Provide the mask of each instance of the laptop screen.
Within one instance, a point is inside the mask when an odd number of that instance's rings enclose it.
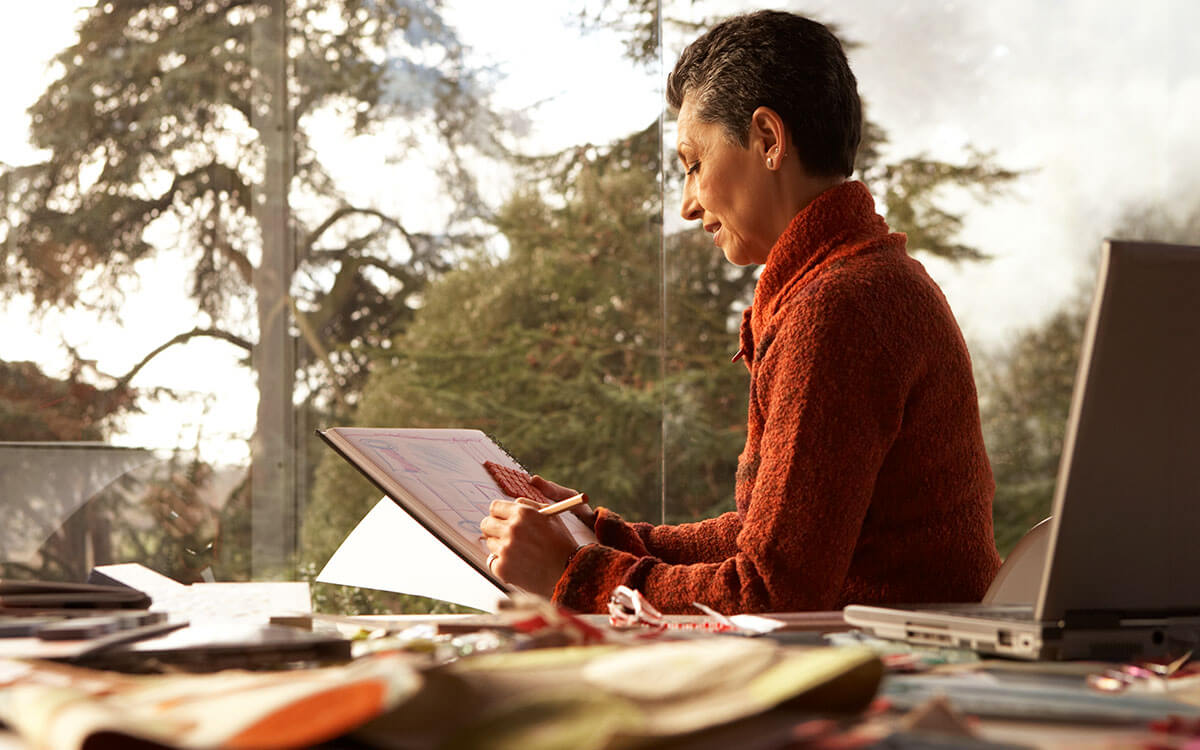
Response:
[[[1200,247],[1109,240],[1104,243],[1098,285],[1084,339],[1054,501],[1050,547],[1035,615],[1056,620],[1068,613],[1109,612],[1160,614],[1200,612],[1200,433]]]

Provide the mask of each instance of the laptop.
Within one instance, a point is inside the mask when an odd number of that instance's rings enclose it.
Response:
[[[906,607],[846,606],[846,622],[878,637],[926,645],[964,647],[991,654],[1027,659],[1114,659],[1178,655],[1200,645],[1200,247],[1111,240],[1103,242],[1098,284],[1084,338],[1054,497],[1047,550],[1039,591],[1033,603],[1009,605],[965,604]]]

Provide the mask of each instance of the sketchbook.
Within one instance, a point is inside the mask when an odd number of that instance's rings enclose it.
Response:
[[[512,589],[492,573],[487,564],[489,551],[481,539],[479,524],[488,515],[491,502],[507,496],[484,465],[488,462],[525,474],[525,469],[495,441],[480,430],[424,428],[332,428],[318,432],[319,436],[371,481],[422,528],[469,566],[475,574],[490,583],[498,597],[505,595]],[[557,516],[580,546],[595,541],[594,534],[571,512]],[[386,551],[395,566],[420,564],[426,561],[407,559],[407,550],[395,549]],[[430,580],[436,580],[442,571],[428,570]],[[379,560],[377,564],[387,567],[387,561]],[[432,595],[454,601],[454,597]]]

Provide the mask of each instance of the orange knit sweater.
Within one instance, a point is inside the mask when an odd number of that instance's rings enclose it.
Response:
[[[694,600],[724,613],[835,609],[850,603],[906,603],[980,600],[1000,565],[992,530],[993,479],[982,439],[977,399],[967,348],[943,295],[918,262],[906,255],[904,234],[890,233],[862,182],[846,182],[825,192],[800,212],[772,248],[742,322],[740,351],[750,372],[748,431],[736,476],[736,511],[697,523],[658,526],[625,522],[606,508],[598,509],[595,530],[600,543],[577,550],[557,585],[553,599],[580,612],[604,611],[612,589],[620,583],[638,589],[663,612],[694,612]]]

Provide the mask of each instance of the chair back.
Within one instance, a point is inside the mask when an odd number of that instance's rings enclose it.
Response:
[[[982,600],[984,604],[1033,604],[1038,596],[1050,540],[1050,518],[1048,517],[1034,526],[1021,538],[1005,560]]]

